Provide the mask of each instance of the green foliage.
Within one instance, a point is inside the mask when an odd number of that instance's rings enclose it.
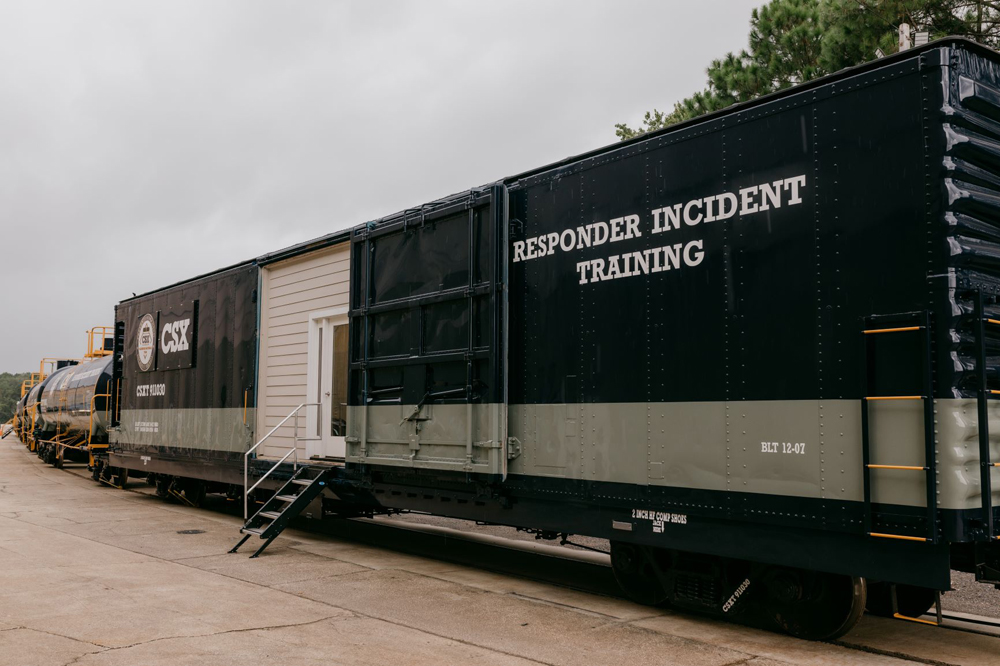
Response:
[[[748,48],[712,62],[707,71],[708,80],[706,89],[676,103],[670,113],[656,109],[646,113],[639,128],[617,123],[615,135],[624,140],[801,83],[875,58],[877,50],[887,55],[897,51],[899,23],[907,23],[916,30],[929,32],[931,39],[952,35],[964,36],[995,48],[1000,47],[1000,1],[974,0],[773,0],[751,13]]]
[[[30,373],[13,373],[0,373],[0,423],[6,422],[13,416],[15,406],[21,395],[21,388],[23,381],[30,377]]]

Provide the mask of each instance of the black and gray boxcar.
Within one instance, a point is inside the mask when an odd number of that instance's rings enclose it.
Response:
[[[325,480],[325,514],[414,510],[534,529],[544,536],[573,533],[610,539],[615,572],[627,593],[640,601],[769,618],[794,635],[825,639],[850,629],[866,605],[885,611],[892,583],[901,614],[926,611],[955,568],[975,572],[981,581],[1000,582],[997,521],[1000,404],[990,399],[1000,388],[1000,55],[964,40],[949,39],[359,226],[351,232],[349,383],[344,464],[314,461],[308,479]],[[229,365],[216,383],[171,389],[186,376],[155,351],[142,361],[143,320],[154,334],[194,306],[194,292],[169,305],[138,299],[119,306],[124,364],[152,364],[139,372],[125,371],[117,465],[160,465],[155,456],[202,460],[185,473],[211,479],[214,460],[201,449],[220,446],[236,457],[264,433],[241,437],[238,409],[243,390],[252,408],[257,385]],[[281,491],[247,524],[246,533],[271,540],[301,503]],[[199,311],[199,340],[213,317],[265,318],[270,296],[254,301],[246,287],[234,315],[220,306]],[[300,288],[334,293],[347,274],[315,268],[303,273]],[[283,383],[291,404],[333,400],[306,381]],[[287,336],[310,340],[321,325],[301,326]],[[317,434],[340,427],[318,412]],[[202,363],[202,343],[185,363]],[[165,395],[143,395],[150,386],[164,386]]]
[[[123,469],[141,473],[156,484],[161,495],[182,495],[196,505],[206,492],[229,487],[218,483],[222,470],[242,464],[243,454],[252,444],[255,395],[253,390],[256,353],[256,311],[257,269],[254,262],[248,262],[125,300],[116,307],[115,359],[114,374],[119,394],[108,455],[103,462],[114,474]]]

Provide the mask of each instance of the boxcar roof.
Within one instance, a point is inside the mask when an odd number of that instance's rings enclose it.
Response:
[[[648,139],[683,130],[689,127],[748,110],[777,100],[825,86],[854,76],[918,57],[927,52],[947,45],[956,45],[994,60],[1000,60],[1000,53],[966,38],[953,36],[939,39],[886,57],[843,69],[828,75],[744,102],[732,105],[718,111],[709,113],[657,130],[643,134],[631,139],[614,143],[508,177],[502,181],[507,184],[529,177],[636,144]]]
[[[946,37],[905,51],[849,68],[745,102],[732,105],[724,109],[704,115],[629,139],[611,144],[516,174],[496,181],[507,184],[631,146],[640,142],[744,111],[787,97],[818,88],[864,73],[917,57],[943,46],[954,45],[995,60],[1000,59],[1000,53],[963,37]],[[350,240],[352,230],[364,225],[353,225],[347,228],[216,270],[187,279],[122,300],[126,302],[248,265],[265,265]],[[407,209],[379,218],[377,222],[383,222],[447,202],[468,192],[488,188],[492,182],[423,204],[419,207]]]

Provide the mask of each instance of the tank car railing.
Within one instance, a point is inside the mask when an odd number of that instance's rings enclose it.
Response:
[[[302,403],[283,419],[262,438],[244,454],[244,491],[243,495],[244,505],[244,520],[248,520],[248,499],[251,492],[257,487],[274,471],[290,457],[294,455],[293,469],[297,471],[298,463],[297,453],[298,449],[298,421],[299,411],[304,407],[320,407],[322,403]],[[258,447],[294,416],[293,431],[293,446],[285,455],[257,480],[255,484],[248,488],[249,482],[249,457]]]

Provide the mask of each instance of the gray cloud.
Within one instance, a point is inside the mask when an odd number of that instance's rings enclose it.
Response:
[[[74,2],[11,1],[0,4],[0,306],[5,317],[0,338],[0,371],[29,370],[41,356],[82,354],[86,328],[110,322],[119,299],[612,142],[614,122],[637,122],[646,108],[663,107],[703,86],[708,61],[745,44],[750,9],[761,0],[698,2],[356,2]]]

